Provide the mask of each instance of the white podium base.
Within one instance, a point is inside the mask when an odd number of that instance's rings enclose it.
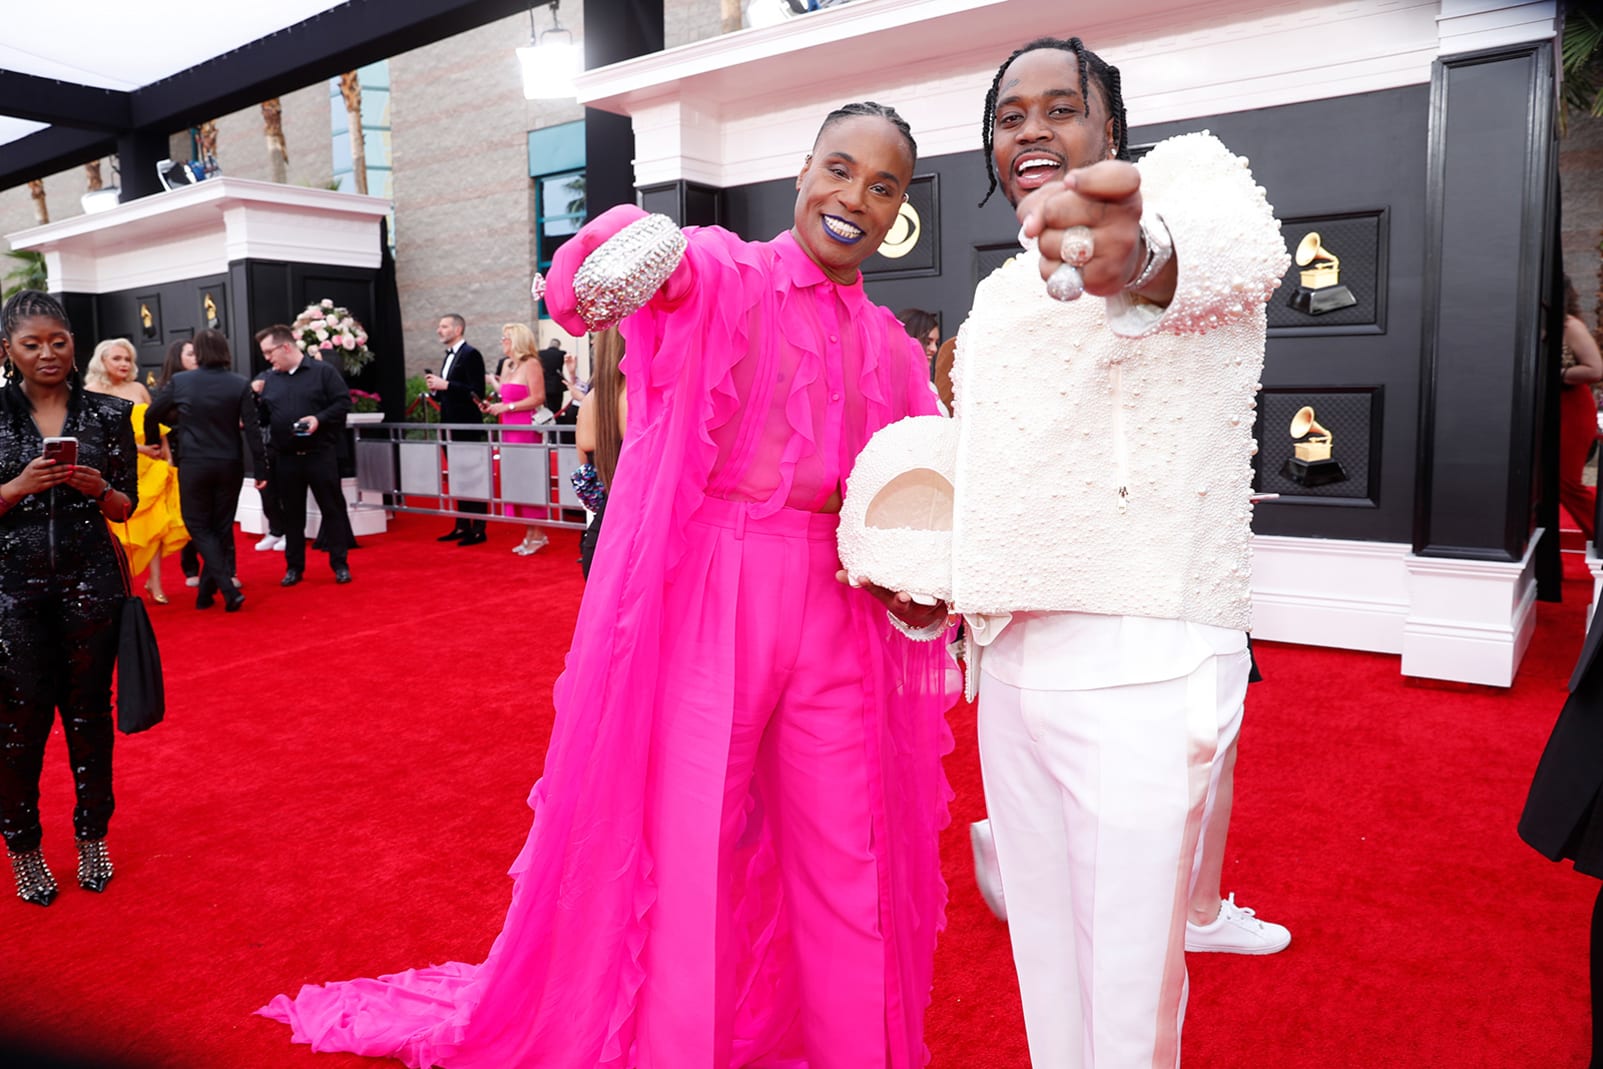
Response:
[[[1254,637],[1309,645],[1400,654],[1402,675],[1499,686],[1511,685],[1535,628],[1533,552],[1515,563],[1417,557],[1403,544],[1259,535],[1253,539]],[[1599,590],[1603,592],[1603,563],[1589,557]],[[1542,536],[1539,529],[1529,540],[1533,548]]]

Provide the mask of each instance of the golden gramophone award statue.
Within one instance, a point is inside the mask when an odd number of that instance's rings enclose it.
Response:
[[[1344,481],[1347,477],[1339,462],[1332,457],[1333,434],[1315,420],[1314,408],[1306,405],[1297,411],[1290,424],[1290,435],[1295,440],[1294,455],[1285,462],[1280,473],[1303,487],[1314,487]]]
[[[1317,316],[1355,305],[1358,301],[1348,288],[1339,282],[1339,258],[1321,245],[1320,235],[1312,230],[1299,243],[1294,255],[1295,262],[1300,268],[1300,284],[1290,299],[1290,306],[1309,315]]]

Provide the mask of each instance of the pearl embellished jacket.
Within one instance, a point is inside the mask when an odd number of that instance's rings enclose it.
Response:
[[[1161,143],[1140,164],[1144,208],[1160,213],[1173,238],[1178,265],[1177,292],[1164,310],[1121,297],[1060,303],[1047,294],[1032,252],[1017,256],[983,280],[958,338],[953,376],[959,433],[955,474],[953,605],[958,611],[985,617],[1020,611],[1077,612],[1178,620],[1243,630],[1250,626],[1250,541],[1253,413],[1265,348],[1265,304],[1290,262],[1271,208],[1243,158],[1234,156],[1211,134],[1196,132]]]

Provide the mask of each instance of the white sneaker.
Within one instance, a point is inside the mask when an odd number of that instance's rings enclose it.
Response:
[[[282,552],[285,551],[287,543],[287,536],[278,536],[275,540],[271,548],[276,551]]]
[[[1199,926],[1187,921],[1184,948],[1189,952],[1215,952],[1257,955],[1273,954],[1285,949],[1291,941],[1291,934],[1286,927],[1256,919],[1253,909],[1236,906],[1233,892],[1221,905],[1218,917],[1209,925]]]
[[[278,539],[269,532],[268,532],[255,544],[254,549],[257,551],[267,551],[273,549]]]
[[[185,583],[186,587],[194,588],[199,586],[200,580],[198,576],[190,576],[185,579]]]
[[[996,918],[1005,923],[1007,919],[1007,912],[998,860],[989,821],[985,820],[970,824],[970,836],[974,859],[976,884],[987,906]]]

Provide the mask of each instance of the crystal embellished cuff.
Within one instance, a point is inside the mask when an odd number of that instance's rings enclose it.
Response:
[[[598,331],[614,325],[644,306],[678,266],[686,250],[686,241],[678,227],[666,215],[652,214],[638,220],[613,235],[586,258],[574,276],[573,284],[577,311],[590,331]]]
[[[1137,274],[1123,287],[1128,291],[1138,291],[1150,285],[1173,256],[1173,243],[1168,228],[1161,215],[1154,211],[1146,211],[1142,215],[1138,224],[1147,254]]]
[[[948,625],[944,616],[922,629],[915,628],[903,621],[887,608],[887,617],[894,628],[910,640],[922,642],[934,641],[944,635]]]

